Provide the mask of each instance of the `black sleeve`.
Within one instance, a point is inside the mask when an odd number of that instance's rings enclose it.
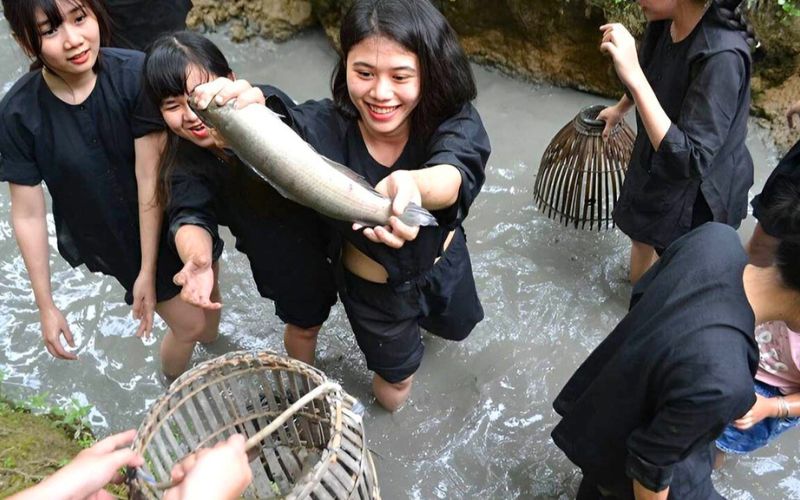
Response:
[[[223,243],[218,230],[218,220],[215,205],[216,191],[218,185],[214,179],[197,169],[176,167],[170,179],[170,197],[167,209],[167,218],[169,226],[169,242],[175,249],[175,237],[181,226],[188,225],[194,225],[204,228],[211,235],[213,244],[212,257],[216,261],[222,253]]]
[[[426,167],[442,164],[452,165],[458,169],[461,174],[462,180],[457,201],[451,209],[440,211],[436,214],[441,223],[453,227],[461,223],[466,217],[472,203],[480,191],[485,181],[485,169],[491,150],[489,138],[477,110],[467,102],[460,111],[442,123],[433,134],[428,144],[428,158],[425,163]]]
[[[671,362],[655,388],[657,413],[647,424],[633,431],[627,440],[626,475],[652,491],[661,491],[670,486],[675,465],[704,446],[710,445],[729,422],[742,416],[756,402],[747,363],[747,346],[742,333],[726,328],[720,330],[697,332],[704,337],[708,352],[698,352],[689,358]]]
[[[698,62],[697,73],[690,85],[683,102],[677,123],[673,123],[652,158],[651,171],[662,178],[673,179],[704,178],[711,167],[717,154],[726,141],[733,121],[741,105],[741,93],[747,73],[744,59],[737,51],[726,51],[709,56],[704,60]]]
[[[5,102],[0,119],[0,181],[29,186],[35,186],[42,182],[42,177],[38,166],[35,161],[34,150],[34,134],[24,125],[19,113],[9,113]]]

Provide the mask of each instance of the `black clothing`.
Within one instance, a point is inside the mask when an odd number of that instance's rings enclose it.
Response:
[[[779,196],[779,192],[789,186],[793,186],[795,190],[800,191],[800,141],[798,141],[782,159],[767,179],[761,193],[752,200],[753,214],[767,234],[780,239],[787,239],[800,240],[800,234],[792,234],[786,220],[782,220],[767,212],[776,201],[776,196]]]
[[[111,29],[112,35],[111,46],[144,51],[153,41],[163,34],[186,29],[186,16],[193,6],[191,0],[107,0],[106,2],[112,24]]]
[[[295,106],[270,96],[267,103],[274,111],[289,118],[290,125],[321,154],[348,167],[363,177],[373,186],[396,170],[415,170],[439,164],[451,164],[461,172],[462,181],[458,200],[451,208],[432,212],[438,221],[439,227],[421,227],[416,239],[406,243],[398,250],[379,243],[373,243],[360,233],[351,229],[352,222],[330,220],[341,235],[362,252],[383,266],[389,275],[389,283],[398,284],[413,280],[430,270],[436,257],[441,255],[441,250],[448,233],[460,225],[468,213],[470,206],[482,187],[485,177],[484,169],[490,152],[489,140],[478,113],[471,104],[467,104],[456,114],[442,123],[427,143],[413,134],[396,163],[390,167],[382,166],[371,157],[363,140],[356,120],[350,120],[340,114],[331,100],[311,101]]]
[[[420,365],[424,351],[424,346],[421,340],[420,326],[442,338],[459,341],[467,337],[477,323],[483,319],[483,310],[476,292],[474,280],[463,228],[459,227],[441,259],[422,277],[403,286],[392,287],[367,281],[345,270],[341,298],[358,343],[366,358],[368,368],[390,383],[400,382],[416,372]]]
[[[227,225],[236,239],[236,248],[248,257],[256,286],[262,296],[274,300],[277,314],[282,321],[304,328],[320,325],[326,320],[336,299],[336,290],[327,251],[327,228],[313,211],[284,198],[250,168],[233,156],[228,163],[219,159],[210,151],[181,139],[172,175],[168,216],[171,243],[180,227],[187,224],[203,227],[211,234],[214,244],[213,259],[218,259],[222,251],[223,243],[218,233],[218,225]]]
[[[718,223],[707,223],[676,241],[634,287],[629,313],[576,371],[555,400],[554,408],[563,418],[551,434],[556,444],[583,472],[590,482],[597,483],[620,499],[633,498],[631,480],[635,479],[648,489],[658,492],[670,486],[670,498],[688,500],[712,497],[710,446],[726,424],[745,414],[755,402],[752,385],[758,362],[758,349],[753,335],[755,318],[744,292],[742,278],[747,259],[734,229]]]
[[[51,195],[59,252],[74,268],[83,263],[92,271],[114,276],[129,292],[126,298],[129,302],[131,289],[140,269],[141,259],[134,139],[164,129],[160,114],[143,92],[141,81],[144,56],[141,52],[103,48],[99,56],[100,65],[95,88],[83,103],[73,106],[60,100],[47,87],[40,70],[25,74],[11,89],[0,104],[0,180],[22,185],[35,186],[44,181]],[[159,301],[174,297],[180,289],[172,283],[172,276],[181,269],[180,259],[171,252],[162,237],[157,272],[157,293]]]
[[[269,95],[267,105],[283,116],[294,129],[321,154],[352,169],[373,186],[397,169],[415,170],[440,164],[451,164],[461,172],[461,185],[457,201],[449,208],[433,212],[439,227],[421,227],[415,240],[407,242],[398,250],[373,242],[351,228],[351,222],[327,219],[341,237],[384,267],[388,274],[388,284],[371,283],[346,272],[339,294],[360,347],[365,354],[369,368],[390,382],[398,382],[413,374],[419,366],[423,351],[419,328],[423,326],[434,334],[455,340],[463,340],[484,316],[476,291],[464,235],[461,225],[485,180],[484,169],[490,153],[489,140],[478,113],[471,104],[465,104],[460,111],[440,124],[427,141],[412,133],[396,163],[389,167],[379,164],[370,154],[361,134],[357,120],[349,119],[339,113],[331,100],[311,101],[298,105]],[[449,232],[455,230],[456,234],[443,256],[442,250]]]
[[[713,220],[737,227],[746,215],[748,189],[753,184],[753,163],[745,144],[750,100],[750,58],[748,45],[739,33],[723,27],[715,19],[717,7],[712,5],[694,31],[685,39],[677,43],[671,42],[669,21],[652,22],[647,27],[640,53],[642,68],[660,103],[672,123],[658,150],[654,150],[638,112],[637,117],[638,132],[626,177],[614,213],[615,224],[633,240],[664,248],[691,229],[693,207],[699,190],[711,210]]]

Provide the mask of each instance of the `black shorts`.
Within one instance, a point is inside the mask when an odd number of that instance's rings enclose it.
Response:
[[[484,315],[477,293],[463,229],[458,228],[448,248],[431,270],[417,280],[395,285],[372,283],[345,270],[340,296],[360,349],[365,355],[368,368],[390,383],[400,382],[415,373],[420,365],[424,350],[421,336],[420,327],[442,338],[459,341],[465,339]]]

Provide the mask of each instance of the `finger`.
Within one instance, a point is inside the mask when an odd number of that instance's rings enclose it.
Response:
[[[375,233],[377,226],[374,228],[365,228],[362,233],[366,238],[375,243],[381,243],[381,241],[379,237]]]
[[[114,434],[103,439],[94,444],[91,448],[92,452],[97,452],[101,454],[109,453],[123,447],[130,446],[134,441],[136,434],[136,429],[129,429],[129,430]]]
[[[110,480],[116,475],[117,470],[123,467],[138,467],[144,465],[144,458],[129,448],[122,448],[112,452],[110,452],[104,460],[104,466],[112,470],[115,473],[107,479]]]
[[[394,197],[392,205],[393,213],[398,216],[403,214],[409,204],[412,200],[412,196],[415,194],[413,190],[409,188],[400,188]]]
[[[70,328],[69,324],[65,322],[62,327],[62,332],[65,339],[70,347],[74,348],[75,346],[73,335]]]
[[[67,351],[60,342],[56,341],[49,344],[52,349],[53,350],[47,349],[54,357],[67,360],[73,360],[77,359],[77,356]]]
[[[146,325],[144,336],[145,338],[149,338],[152,334],[154,322],[154,315],[155,313],[154,306],[149,304],[146,309],[145,315]]]
[[[136,338],[141,338],[145,336],[146,330],[146,322],[144,318],[143,318],[139,321],[139,325],[135,334]]]
[[[397,217],[390,217],[390,223],[392,227],[392,234],[402,240],[409,241],[414,240],[417,236],[419,231],[419,227],[411,226],[405,224]]]
[[[174,275],[173,279],[173,283],[178,286],[182,286],[181,287],[185,286],[187,279],[186,273],[183,270]]]
[[[794,128],[794,122],[793,115],[794,117],[794,112],[790,111],[787,115],[788,124],[789,128]]]
[[[352,230],[355,231],[359,231],[365,227],[363,224],[357,223],[353,223],[352,226]]]
[[[233,83],[231,80],[226,78],[219,78],[210,82],[197,86],[192,93],[192,98],[194,106],[199,109],[203,109],[207,108],[213,98],[225,87]]]
[[[394,235],[383,227],[379,226],[375,228],[375,234],[381,243],[385,244],[391,248],[397,249],[402,247],[405,241]]]
[[[265,99],[262,91],[258,88],[251,88],[241,93],[237,98],[234,107],[236,109],[241,109],[251,104],[264,105]]]
[[[616,59],[616,46],[611,42],[606,42],[601,44],[600,49],[601,52],[606,54],[612,57],[612,59]]]
[[[245,451],[245,447],[246,441],[245,437],[241,434],[236,433],[228,438],[227,443],[235,450],[240,450],[243,452]]]

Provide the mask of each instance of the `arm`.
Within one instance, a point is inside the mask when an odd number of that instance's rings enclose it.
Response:
[[[109,483],[119,484],[123,479],[119,473],[119,469],[126,466],[137,467],[144,464],[144,459],[128,447],[132,442],[136,433],[135,429],[107,437],[91,447],[80,452],[71,462],[37,485],[12,496],[10,500],[34,500],[44,498],[58,500],[65,500],[79,498],[112,498],[102,490]]]
[[[75,347],[71,331],[63,315],[56,306],[52,298],[50,278],[49,253],[45,203],[42,185],[28,186],[10,183],[11,203],[11,220],[17,242],[28,272],[36,303],[39,310],[43,338],[47,351],[56,358],[73,360],[78,358],[65,350],[59,338],[62,333],[70,347]]]
[[[800,393],[795,393],[785,396],[765,397],[755,393],[756,402],[746,414],[732,423],[737,429],[746,430],[752,427],[767,418],[777,418],[796,417],[800,416]]]
[[[142,137],[135,139],[135,164],[138,194],[141,258],[140,271],[133,288],[133,316],[141,321],[136,336],[149,337],[152,331],[153,319],[156,302],[155,277],[162,218],[162,209],[155,203],[155,195],[158,179],[158,165],[166,137],[164,132],[154,132]]]

